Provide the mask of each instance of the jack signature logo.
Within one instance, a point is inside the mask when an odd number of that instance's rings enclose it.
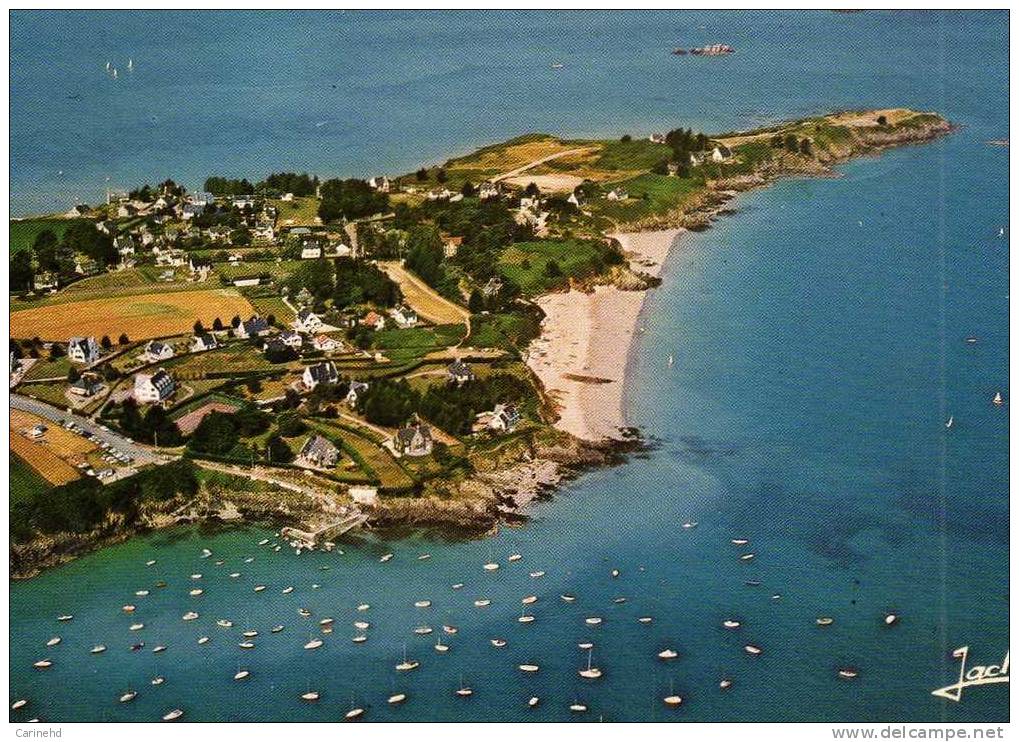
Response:
[[[963,689],[977,686],[1009,682],[1009,652],[1006,653],[1000,665],[973,666],[967,670],[969,646],[962,646],[953,651],[952,656],[960,660],[959,678],[957,682],[939,689],[932,691],[932,695],[942,697],[957,702],[961,701]]]

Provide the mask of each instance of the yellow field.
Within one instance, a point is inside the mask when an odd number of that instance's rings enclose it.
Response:
[[[407,303],[421,317],[435,324],[456,324],[468,322],[469,314],[468,310],[444,298],[397,262],[379,262],[380,268],[386,272],[392,280],[398,283]]]
[[[13,437],[20,437],[20,432],[41,423],[45,425],[48,429],[45,435],[45,445],[61,458],[72,459],[75,464],[84,460],[84,456],[97,448],[92,442],[81,436],[71,432],[48,420],[30,413],[10,408],[10,425]]]
[[[57,485],[72,481],[80,477],[77,469],[59,457],[51,450],[41,443],[29,441],[18,433],[10,435],[10,449],[37,472],[41,476],[51,483]]]
[[[85,300],[72,303],[55,304],[14,312],[10,315],[10,336],[18,338],[40,337],[46,340],[64,341],[73,336],[109,336],[115,340],[122,333],[126,333],[132,341],[190,332],[196,319],[200,319],[209,328],[217,316],[227,325],[235,314],[245,319],[253,313],[252,305],[234,289],[209,289],[183,292],[158,293]]]

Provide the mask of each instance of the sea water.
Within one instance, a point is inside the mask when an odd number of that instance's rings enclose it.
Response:
[[[11,588],[11,697],[31,700],[13,719],[149,721],[178,706],[189,720],[335,720],[356,705],[372,720],[628,720],[1007,721],[1007,687],[967,688],[959,704],[930,695],[958,677],[952,650],[968,644],[972,664],[997,664],[1008,649],[1008,409],[990,404],[995,391],[1008,395],[1007,150],[986,143],[1008,135],[1005,15],[859,14],[382,15],[280,16],[169,15],[180,34],[150,45],[153,21],[125,15],[56,17],[79,34],[60,34],[45,14],[13,17],[12,178],[14,207],[37,208],[61,195],[57,168],[84,187],[106,171],[125,183],[179,173],[182,179],[295,166],[349,174],[413,166],[493,138],[535,129],[574,134],[648,131],[681,124],[714,131],[846,106],[904,105],[941,112],[960,127],[950,138],[843,165],[838,179],[790,180],[736,199],[737,212],[704,233],[679,237],[659,288],[649,295],[627,382],[629,414],[656,446],[623,466],[589,473],[534,509],[530,524],[480,541],[355,538],[331,554],[270,550],[265,529],[171,529],[101,551]],[[104,57],[135,57],[135,92],[104,88]],[[718,40],[739,50],[725,59],[672,59],[668,49]],[[82,24],[102,27],[94,74],[79,46]],[[324,616],[337,620],[322,649],[302,650]],[[602,679],[583,680],[588,640]],[[353,644],[354,620],[368,620],[367,643]],[[519,623],[522,597],[533,594],[532,623]],[[260,631],[252,651],[236,646],[248,628]],[[393,670],[405,656],[422,664],[409,674]],[[671,691],[685,697],[679,710],[661,704]],[[846,665],[859,668],[856,681],[836,677]],[[667,646],[680,653],[671,663],[655,658]],[[401,707],[385,703],[395,691],[409,694]],[[129,687],[140,693],[129,705],[116,702]],[[309,689],[323,694],[313,705],[298,698]],[[46,656],[55,664],[44,672],[30,666]],[[453,694],[463,684],[475,689],[470,700]],[[738,632],[721,627],[727,617],[743,622]],[[586,715],[567,710],[576,700],[590,707]],[[72,105],[67,89],[91,91]],[[252,671],[248,681],[231,680],[240,667]],[[521,662],[541,666],[534,675],[519,672]],[[450,651],[432,649],[440,635]]]

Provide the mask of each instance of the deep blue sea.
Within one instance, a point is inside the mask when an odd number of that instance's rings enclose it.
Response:
[[[958,704],[930,695],[959,673],[952,649],[970,646],[970,665],[998,664],[1008,649],[1008,409],[990,403],[1008,390],[1008,150],[986,141],[1009,136],[1007,13],[853,13],[150,14],[13,12],[11,19],[12,210],[61,209],[102,189],[173,177],[194,188],[208,173],[254,177],[285,167],[345,176],[409,170],[506,136],[537,130],[575,136],[637,134],[681,125],[718,132],[838,108],[900,105],[939,111],[960,127],[950,138],[845,165],[837,179],[787,181],[737,199],[738,212],[702,234],[682,236],[648,304],[629,382],[629,416],[658,446],[626,465],[585,475],[536,510],[531,524],[476,542],[356,540],[334,554],[277,552],[256,545],[270,531],[177,529],[130,541],[11,587],[11,697],[31,700],[13,719],[149,721],[178,706],[189,720],[336,720],[354,705],[367,708],[365,720],[1000,721],[1009,719],[1007,685],[967,688]],[[671,47],[730,42],[739,52],[719,59],[673,58]],[[337,627],[318,650],[301,649],[327,615]],[[458,626],[445,654],[432,649],[444,623]],[[601,680],[581,678],[590,640]],[[534,594],[533,623],[520,624],[521,597]],[[352,644],[355,619],[371,622],[364,644]],[[421,668],[402,675],[393,668],[407,653]],[[252,651],[236,646],[248,628],[260,631]],[[660,701],[672,691],[686,699],[677,710]],[[856,680],[837,679],[838,667],[858,667]],[[667,646],[681,655],[668,664],[655,658]],[[298,699],[308,689],[322,692],[317,705]],[[396,691],[409,694],[401,707],[385,703]],[[128,687],[139,692],[131,704],[116,703]],[[47,672],[30,667],[45,656],[55,661]],[[103,70],[108,59],[121,71],[115,82]],[[738,632],[721,628],[727,617],[743,622]],[[252,671],[244,683],[231,680],[240,666]],[[882,625],[888,611],[902,616],[893,628]],[[524,675],[516,665],[534,662],[541,671]],[[476,691],[468,700],[453,694],[463,684]],[[573,701],[587,704],[588,714],[570,714]]]

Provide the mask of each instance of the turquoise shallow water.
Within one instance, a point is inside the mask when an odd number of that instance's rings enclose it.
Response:
[[[223,65],[196,51],[161,65],[200,67],[201,94],[229,96],[213,115],[192,100],[181,104],[179,136],[211,131],[193,151],[145,134],[132,97],[97,92],[78,118],[32,116],[46,97],[62,108],[51,73],[37,72],[38,90],[18,96],[32,40],[68,65],[76,52],[49,38],[38,17],[12,21],[14,193],[55,193],[47,168],[66,160],[101,173],[74,152],[66,126],[84,121],[92,150],[105,151],[110,123],[89,107],[121,101],[117,171],[128,175],[171,166],[204,175],[210,162],[257,171],[272,158],[259,137],[283,136],[288,163],[317,162],[353,173],[379,155],[410,165],[492,137],[540,127],[583,134],[681,122],[718,131],[746,121],[851,105],[903,104],[942,111],[962,128],[949,139],[846,165],[839,179],[789,181],[737,199],[739,213],[704,233],[681,237],[659,288],[650,295],[632,364],[629,414],[659,445],[623,467],[588,474],[536,509],[532,523],[477,543],[351,541],[342,554],[274,553],[258,545],[264,530],[176,530],[130,541],[11,587],[11,696],[32,699],[22,714],[52,720],[152,720],[176,706],[191,720],[332,720],[356,703],[374,720],[567,720],[574,699],[589,704],[588,720],[1007,720],[1007,692],[1003,686],[970,689],[958,705],[929,695],[954,679],[950,650],[968,643],[974,663],[998,662],[1008,646],[1008,413],[989,404],[998,389],[1008,398],[1007,249],[1007,151],[984,143],[1008,134],[1005,15],[864,14],[729,17],[717,15],[475,16],[467,47],[455,19],[357,17],[361,46],[324,43],[344,16],[311,28],[295,63],[273,51],[240,66],[240,42],[223,43]],[[741,50],[720,63],[672,68],[647,49],[719,38]],[[180,34],[182,49],[208,49],[226,22],[216,18]],[[459,626],[442,656],[412,628],[421,624]],[[183,83],[168,74],[139,81],[146,106]],[[605,677],[591,684],[575,674],[587,661],[575,643],[590,639]],[[319,107],[340,110],[346,133],[319,134],[298,122],[326,120]],[[31,156],[23,149],[29,121],[53,133],[53,145]],[[137,44],[111,20],[103,43],[124,58]],[[248,74],[278,68],[273,96],[244,86]],[[324,615],[337,620],[319,651],[301,648]],[[326,78],[344,87],[342,107],[312,95]],[[394,670],[405,646],[421,668],[401,678]],[[749,537],[755,561],[740,563],[733,537]],[[527,594],[538,595],[530,625],[516,621]],[[682,709],[670,711],[659,700],[672,689],[686,697]],[[548,58],[567,60],[564,76],[543,78]],[[359,617],[371,622],[366,644],[350,642]],[[838,681],[835,669],[849,663],[861,669],[856,682]],[[245,628],[261,631],[250,652],[236,647]],[[238,33],[263,29],[256,17],[230,21]],[[384,699],[397,690],[410,694],[406,705],[392,709]],[[193,572],[201,572],[205,595],[188,597]],[[672,664],[654,659],[668,645],[681,653]],[[324,694],[315,706],[298,700],[309,687]],[[128,686],[140,691],[132,705],[115,703]],[[894,629],[880,625],[886,610],[903,615]],[[228,132],[246,131],[257,120],[245,149]],[[230,680],[240,664],[253,672],[243,685]],[[462,682],[476,689],[469,701],[453,695]],[[44,655],[56,662],[49,672],[30,669]],[[541,664],[533,677],[515,669],[522,661]],[[738,633],[720,627],[727,616],[744,622]],[[818,614],[836,617],[828,630],[813,626]],[[755,659],[741,649],[748,641],[765,648]],[[494,557],[503,568],[488,574],[480,566]],[[299,120],[287,101],[307,100]],[[119,611],[129,601],[138,605],[134,620]],[[716,687],[723,675],[735,680],[727,694]],[[96,642],[110,646],[101,657],[87,654]],[[201,614],[193,623],[179,620],[192,607]],[[367,79],[353,74],[374,56]]]

